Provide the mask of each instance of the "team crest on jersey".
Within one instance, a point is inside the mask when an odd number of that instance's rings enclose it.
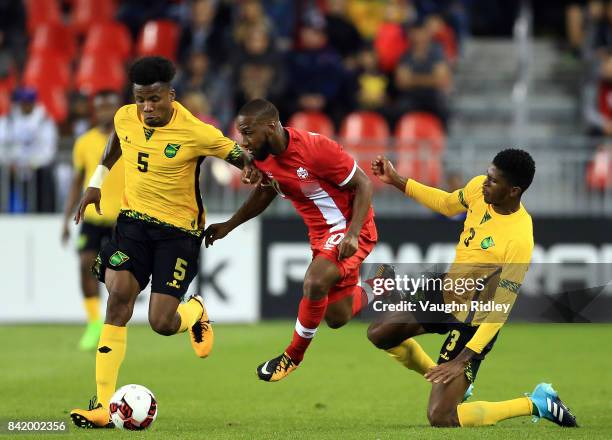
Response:
[[[112,266],[119,266],[128,260],[129,260],[129,256],[128,256],[124,253],[120,251],[117,251],[110,257],[109,262]]]
[[[156,129],[152,129],[144,127],[143,128],[143,129],[146,141],[148,141],[152,136],[155,130]]]
[[[171,158],[175,157],[177,153],[181,146],[180,144],[174,144],[168,143],[164,151],[165,156],[169,158]]]
[[[483,239],[480,244],[481,248],[486,250],[487,249],[494,246],[495,244],[492,237],[490,236]]]
[[[296,171],[297,177],[303,180],[305,180],[307,177],[308,179],[308,172],[305,168],[301,167],[299,167]]]

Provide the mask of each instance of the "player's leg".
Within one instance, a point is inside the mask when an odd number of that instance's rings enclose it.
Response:
[[[87,327],[79,342],[79,348],[83,350],[92,350],[96,348],[102,328],[103,323],[101,318],[100,307],[100,303],[99,282],[93,274],[92,269],[95,259],[101,248],[103,240],[106,242],[110,239],[112,232],[112,228],[100,226],[84,222],[81,228],[80,234],[78,242],[81,287],[84,299],[84,306],[87,317]]]
[[[96,381],[98,405],[95,405],[95,400],[91,402],[89,410],[72,410],[71,417],[76,426],[88,428],[104,427],[109,424],[108,409],[110,399],[115,390],[119,369],[125,357],[127,337],[127,330],[126,326],[132,316],[134,304],[137,296],[141,289],[140,285],[133,274],[126,270],[118,271],[105,269],[105,283],[109,294],[105,322],[101,334],[96,355]]]
[[[101,317],[100,304],[99,283],[91,271],[93,265],[98,252],[91,250],[86,250],[79,253],[80,273],[81,289],[82,289],[84,305],[87,317],[87,327],[79,342],[79,348],[82,350],[92,350],[96,348],[102,328],[103,323]]]
[[[386,316],[383,320],[373,323],[368,327],[367,336],[370,341],[378,348],[387,352],[391,357],[399,362],[407,368],[423,375],[436,365],[436,364],[423,349],[420,344],[413,338],[427,332],[422,324],[410,320],[410,317],[403,312],[395,312]]]
[[[299,304],[298,315],[295,326],[292,341],[283,354],[258,366],[257,371],[259,378],[266,381],[277,381],[282,379],[295,369],[301,361],[325,314],[327,306],[327,295],[330,288],[336,284],[341,276],[339,268],[331,260],[318,256],[313,259],[305,275],[303,289],[303,297]]]
[[[470,384],[465,375],[462,374],[450,382],[445,384],[439,383],[432,384],[427,412],[427,416],[431,426],[438,427],[454,427],[461,426],[459,421],[458,412],[458,407],[466,391]],[[465,405],[472,405],[476,402]]]
[[[214,341],[214,334],[201,296],[197,295],[191,297],[185,304],[180,302],[186,293],[190,284],[198,272],[201,241],[198,237],[179,231],[163,227],[157,227],[152,233],[155,238],[152,289],[152,293],[149,308],[149,321],[152,329],[158,333],[166,336],[184,332],[189,330],[192,346],[197,356],[203,358],[207,357],[211,352]]]

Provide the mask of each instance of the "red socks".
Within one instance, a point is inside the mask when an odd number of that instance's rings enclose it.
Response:
[[[369,300],[366,291],[360,286],[355,286],[352,295],[352,315],[353,317],[359,313],[362,309],[368,306]]]
[[[320,300],[311,300],[305,297],[301,299],[299,306],[298,316],[295,327],[292,341],[285,351],[291,358],[295,364],[299,364],[303,360],[304,354],[316,332],[319,325],[325,314],[328,300],[327,296]]]

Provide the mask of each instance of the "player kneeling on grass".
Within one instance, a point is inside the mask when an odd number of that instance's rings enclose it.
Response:
[[[368,337],[375,346],[386,351],[405,366],[424,376],[432,385],[427,414],[431,425],[441,427],[494,425],[499,421],[513,417],[533,415],[539,418],[545,418],[561,426],[568,427],[577,426],[576,419],[549,384],[540,383],[531,395],[506,401],[461,403],[475,378],[481,362],[493,346],[504,320],[485,321],[477,325],[458,318],[459,313],[434,312],[439,316],[425,315],[416,312],[394,312],[371,324],[368,330]],[[521,197],[532,182],[535,172],[535,163],[526,151],[515,149],[506,149],[497,154],[485,175],[475,177],[464,188],[451,193],[426,186],[398,174],[389,160],[381,156],[372,162],[373,173],[384,182],[397,188],[408,196],[432,210],[450,217],[467,211],[464,228],[457,245],[455,259],[448,273],[454,275],[456,269],[489,265],[501,268],[492,290],[497,298],[515,298],[529,265],[533,247],[532,219],[521,203]],[[448,334],[441,350],[437,366],[413,338],[424,333]],[[438,301],[446,302],[446,292],[437,292]]]
[[[322,135],[281,125],[277,108],[265,99],[255,99],[244,105],[238,114],[237,126],[243,138],[243,146],[253,153],[255,166],[264,173],[263,179],[240,209],[226,222],[209,226],[205,232],[206,247],[224,237],[236,227],[263,212],[278,194],[292,202],[308,228],[313,259],[306,273],[292,341],[282,354],[260,365],[257,369],[258,378],[271,382],[283,379],[299,365],[323,317],[331,328],[340,328],[368,304],[368,294],[358,285],[360,265],[372,250],[377,240],[377,234],[371,202],[373,185],[351,156],[345,152],[339,144]]]
[[[92,178],[80,204],[75,220],[79,222],[87,206],[93,203],[100,214],[101,186],[104,177],[119,158],[123,157],[126,177],[121,209],[112,239],[100,252],[96,263],[99,280],[104,282],[109,293],[106,316],[96,355],[96,377],[98,406],[93,399],[88,410],[75,409],[71,413],[72,421],[79,427],[93,428],[109,426],[109,400],[115,390],[119,369],[126,352],[127,324],[131,317],[137,296],[147,285],[152,277],[149,317],[150,326],[159,334],[172,335],[189,330],[192,345],[197,357],[207,357],[214,341],[212,329],[201,297],[195,296],[185,303],[180,303],[197,271],[205,218],[199,187],[200,166],[205,156],[215,156],[243,169],[243,181],[259,178],[259,172],[250,165],[250,158],[232,141],[215,128],[200,121],[175,100],[175,93],[170,84],[176,70],[169,60],[159,57],[145,57],[135,62],[129,72],[136,104],[126,105],[118,110],[114,119],[115,133],[111,135],[101,163]]]

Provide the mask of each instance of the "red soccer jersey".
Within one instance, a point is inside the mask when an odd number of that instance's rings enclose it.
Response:
[[[357,169],[357,163],[339,144],[324,136],[303,130],[286,127],[289,137],[289,142],[286,150],[278,156],[270,154],[264,161],[255,161],[256,166],[262,171],[280,195],[290,200],[308,227],[310,243],[315,243],[332,232],[345,230],[351,222],[354,196],[354,191],[344,187],[350,181]],[[371,206],[363,224],[367,224],[373,216],[373,210]]]

